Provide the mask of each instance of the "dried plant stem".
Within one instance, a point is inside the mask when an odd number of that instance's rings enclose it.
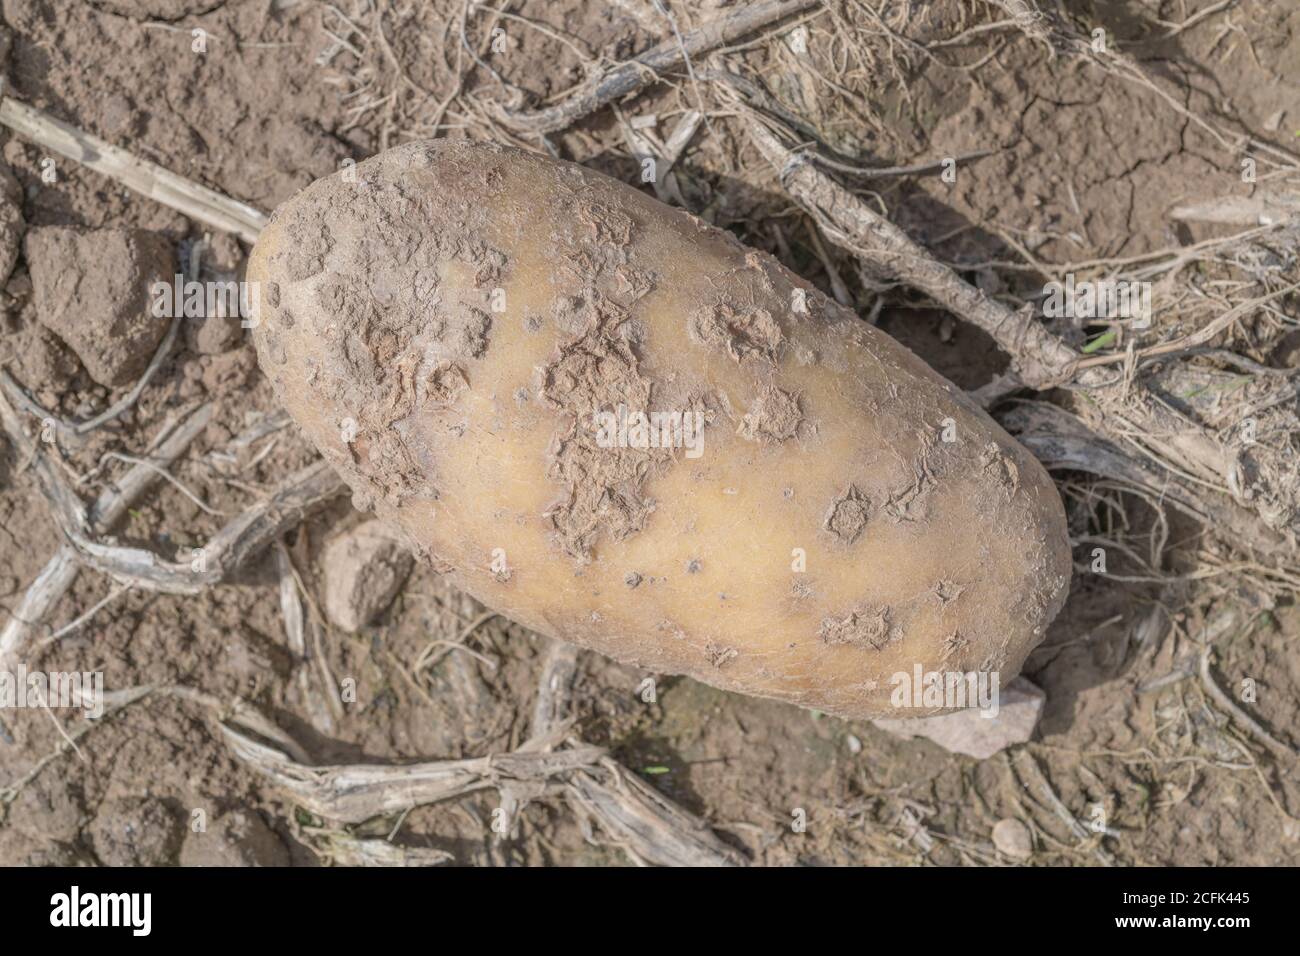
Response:
[[[576,673],[578,651],[576,647],[561,641],[553,641],[545,655],[530,725],[530,734],[534,737],[544,737],[568,718],[572,701],[573,683]]]
[[[565,778],[567,792],[577,810],[593,818],[637,862],[665,866],[742,866],[746,862],[740,853],[721,841],[704,822],[629,773],[613,760],[603,756],[597,764],[578,770]],[[530,742],[543,741],[567,724],[577,666],[577,648],[555,641],[546,653],[534,705]]]
[[[113,485],[105,489],[85,513],[86,526],[92,534],[104,534],[112,530],[144,493],[160,479],[157,469],[166,467],[176,460],[203,431],[211,419],[214,409],[211,404],[204,404],[184,416],[165,424],[153,441],[147,455],[149,466],[136,465]],[[75,581],[79,570],[76,551],[66,542],[57,551],[29,588],[0,633],[0,666],[6,666],[29,640],[32,634]],[[20,427],[11,426],[12,409],[0,394],[0,411],[12,439],[15,433],[25,439]]]
[[[1014,773],[1024,788],[1058,817],[1081,843],[1089,843],[1102,834],[1091,834],[1061,801],[1051,784],[1043,774],[1036,760],[1027,748],[1018,748],[1012,751],[1009,759]],[[1102,865],[1109,866],[1115,865],[1114,857],[1100,844],[1099,838],[1091,848],[1093,854]]]
[[[81,562],[133,587],[173,594],[193,595],[224,581],[238,568],[311,513],[345,491],[346,487],[327,462],[319,461],[300,470],[281,483],[271,495],[229,522],[203,547],[195,550],[195,560],[188,563],[168,561],[151,550],[121,547],[102,543],[72,529],[64,529]]]
[[[1239,724],[1276,754],[1293,761],[1300,756],[1296,749],[1278,740],[1253,718],[1234,702],[1230,696],[1219,687],[1210,670],[1213,647],[1207,644],[1199,656],[1198,671],[1202,684],[1211,697]]]
[[[295,661],[295,675],[301,698],[308,711],[311,723],[321,734],[332,735],[335,731],[335,724],[329,707],[325,706],[326,697],[317,691],[312,679],[314,650],[305,639],[306,623],[303,606],[301,583],[287,548],[281,539],[274,543],[274,553],[279,581],[279,595],[287,642]]]
[[[47,149],[76,161],[123,184],[141,194],[212,228],[235,234],[248,243],[253,243],[267,222],[266,214],[142,159],[8,96],[0,98],[0,122],[21,136]]]
[[[327,820],[354,823],[506,784],[540,782],[594,763],[604,754],[601,748],[587,746],[548,752],[529,750],[462,760],[431,761],[399,765],[366,764],[318,767],[306,766],[226,725],[222,732],[235,755],[310,812]]]
[[[1050,403],[1039,401],[1020,401],[998,414],[997,419],[1050,470],[1083,471],[1151,492],[1159,501],[1180,511],[1203,525],[1215,524],[1228,539],[1255,547],[1264,552],[1281,552],[1288,546],[1284,537],[1261,523],[1253,512],[1221,496],[1199,489],[1190,483],[1173,481],[1168,473],[1146,461],[1127,453],[1106,438],[1097,434],[1075,415]]]
[[[926,294],[943,307],[987,332],[1010,356],[1018,377],[1027,385],[1040,389],[1053,387],[1069,379],[1078,354],[1033,318],[1032,308],[1016,312],[972,286],[887,219],[870,209],[862,200],[821,171],[806,154],[793,152],[756,118],[750,118],[749,131],[758,148],[778,172],[783,188],[812,216],[829,239],[867,262]]]
[[[594,76],[569,93],[561,102],[553,106],[529,112],[504,111],[500,118],[507,125],[518,131],[536,134],[552,133],[565,128],[608,103],[639,90],[658,80],[661,73],[682,66],[691,57],[697,57],[755,31],[818,5],[822,0],[762,0],[742,5],[697,29],[665,40],[637,58]]]
[[[1052,56],[1062,53],[1081,58],[1096,65],[1107,73],[1151,90],[1175,112],[1202,130],[1225,149],[1235,153],[1244,146],[1266,155],[1283,166],[1294,168],[1300,165],[1296,156],[1271,144],[1248,135],[1225,132],[1192,111],[1177,98],[1155,82],[1141,63],[1113,47],[1113,38],[1109,37],[1103,47],[1098,49],[1070,25],[1054,14],[1044,11],[1032,0],[989,0],[1013,17],[1018,28],[1027,36],[1044,44]],[[1197,18],[1193,17],[1183,27],[1190,26]]]

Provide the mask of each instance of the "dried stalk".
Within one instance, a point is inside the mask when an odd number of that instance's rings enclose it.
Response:
[[[553,641],[545,656],[530,724],[530,735],[535,738],[547,738],[555,727],[567,720],[571,708],[573,684],[576,673],[578,651],[575,646],[561,641]]]
[[[626,771],[611,759],[601,761],[602,775],[582,771],[574,774],[566,781],[570,795],[578,806],[596,818],[615,840],[636,858],[652,865],[701,867],[743,866],[747,863],[739,852],[722,842],[705,823]]]
[[[1025,401],[1015,403],[997,415],[998,420],[1048,469],[1082,471],[1150,491],[1161,501],[1177,509],[1203,525],[1215,524],[1224,536],[1267,552],[1284,550],[1287,540],[1261,523],[1253,512],[1219,496],[1203,492],[1189,483],[1172,481],[1169,475],[1145,461],[1127,454],[1108,439],[1098,435],[1072,413],[1046,402]]]
[[[119,417],[135,405],[145,388],[169,355],[178,335],[182,319],[178,317],[173,319],[163,339],[155,351],[146,369],[129,391],[101,413],[81,422],[69,422],[55,416],[44,409],[4,370],[0,370],[0,385],[12,401],[24,410],[43,421],[52,422],[60,433],[78,448],[83,442],[86,434]]]
[[[95,540],[73,528],[64,528],[66,534],[80,561],[129,586],[172,594],[193,595],[227,580],[233,572],[310,514],[344,492],[347,487],[323,459],[300,470],[282,482],[272,494],[228,523],[204,546],[194,551],[194,560],[188,563],[167,561],[152,550],[114,546]]]
[[[274,544],[274,553],[279,581],[279,595],[287,642],[295,663],[294,670],[301,698],[308,711],[311,724],[323,735],[332,736],[335,731],[334,719],[321,694],[315,689],[312,678],[313,651],[306,639],[306,622],[299,579],[288,550],[281,539]]]
[[[90,533],[99,535],[109,533],[151,486],[161,479],[156,468],[165,468],[177,459],[206,427],[214,413],[214,405],[205,404],[184,416],[168,422],[155,437],[147,454],[151,467],[137,464],[113,485],[105,489],[84,515]],[[0,633],[0,667],[6,667],[29,640],[34,630],[68,590],[76,579],[79,569],[75,549],[65,542],[57,551],[29,588]],[[0,395],[0,413],[5,413],[6,429],[14,437],[8,420],[12,410]],[[20,426],[15,431],[26,441]],[[46,459],[44,454],[37,454],[37,461]]]
[[[628,773],[612,759],[602,758],[598,765],[575,772],[565,779],[567,792],[577,809],[596,820],[637,862],[666,866],[743,866],[746,862],[740,853],[721,841],[703,821]],[[556,737],[570,710],[578,649],[557,640],[548,649],[538,684],[538,692],[534,707],[530,743]]]
[[[638,91],[658,80],[661,73],[678,68],[690,57],[696,57],[819,4],[822,0],[761,0],[743,5],[693,31],[667,39],[633,60],[594,76],[567,94],[561,102],[553,106],[529,112],[502,111],[501,119],[507,125],[521,132],[540,134],[551,133],[563,129],[614,100]]]
[[[1102,834],[1094,834],[1081,824],[1062,802],[1052,786],[1042,772],[1036,760],[1027,748],[1017,748],[1012,751],[1009,759],[1014,773],[1023,787],[1049,808],[1066,826],[1074,837],[1083,844],[1093,843]],[[1115,859],[1100,843],[1099,838],[1091,848],[1096,859],[1105,866],[1115,866]]]
[[[301,830],[302,835],[319,856],[337,866],[358,867],[423,867],[438,866],[455,862],[454,856],[446,851],[427,848],[397,846],[383,839],[362,839],[339,830]]]
[[[235,755],[304,808],[323,819],[353,823],[465,795],[472,792],[512,784],[538,783],[596,763],[605,754],[601,748],[587,745],[560,751],[521,751],[463,760],[435,761],[403,765],[349,765],[318,767],[306,766],[226,725],[221,728]]]
[[[822,171],[806,154],[791,151],[755,117],[751,117],[748,130],[760,151],[778,172],[782,186],[815,220],[826,236],[870,265],[924,293],[947,310],[986,331],[1009,355],[1017,375],[1025,384],[1038,389],[1051,388],[1070,379],[1078,354],[1035,319],[1031,306],[1016,312],[967,282],[894,225]]]
[[[1207,644],[1199,656],[1197,668],[1203,686],[1213,699],[1241,726],[1247,729],[1253,736],[1264,744],[1275,754],[1286,758],[1289,763],[1295,761],[1300,754],[1297,750],[1274,737],[1257,721],[1234,702],[1230,696],[1219,687],[1212,674],[1210,668],[1214,646]]]
[[[9,96],[4,96],[0,101],[0,122],[21,136],[47,149],[78,162],[125,185],[135,191],[194,220],[212,228],[235,234],[248,243],[254,243],[267,221],[266,214],[133,155],[75,127],[54,118]]]

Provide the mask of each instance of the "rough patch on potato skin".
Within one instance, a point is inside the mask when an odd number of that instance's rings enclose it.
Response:
[[[959,633],[959,631],[954,630],[951,635],[944,640],[942,647],[941,658],[946,663],[951,660],[954,656],[960,654],[970,647],[970,641]]]
[[[710,641],[705,644],[705,654],[710,665],[715,668],[720,669],[728,665],[740,655],[736,648],[717,644]]]
[[[995,443],[989,443],[985,448],[981,457],[981,464],[985,472],[1003,489],[1009,501],[1015,493],[1019,484],[1019,470],[1014,461],[1002,453]]]
[[[748,359],[756,359],[775,364],[784,339],[780,326],[770,311],[759,307],[737,306],[730,302],[723,301],[696,311],[688,329],[698,341],[706,346],[723,349],[738,363]]]
[[[408,422],[417,409],[448,409],[472,385],[469,364],[486,356],[490,345],[492,318],[485,308],[488,291],[499,283],[509,261],[501,251],[467,237],[463,229],[475,212],[453,192],[434,196],[398,172],[374,170],[364,187],[345,191],[343,205],[328,219],[310,216],[295,206],[273,217],[286,236],[270,263],[288,282],[310,282],[314,307],[307,320],[324,348],[310,369],[310,384],[335,406],[348,412],[336,422],[349,462],[371,477],[375,494],[397,506],[417,494],[438,497],[428,481],[432,457],[411,439]],[[299,319],[280,304],[280,286],[272,282],[262,302],[270,320],[260,336],[273,366],[286,361],[280,330],[290,332]],[[450,262],[472,273],[474,286],[484,291],[481,305],[444,297],[439,275]],[[336,260],[349,261],[348,269],[326,268]],[[347,230],[331,228],[338,219],[347,219]],[[449,417],[447,427],[454,431],[458,424]]]
[[[631,343],[601,320],[594,329],[575,342],[562,348],[561,357],[544,369],[541,397],[568,416],[569,428],[556,438],[548,476],[563,485],[566,494],[546,513],[561,547],[571,559],[589,561],[591,548],[603,533],[618,541],[641,529],[654,509],[654,502],[643,494],[643,486],[652,469],[672,460],[671,450],[659,448],[599,448],[593,422],[596,411],[613,412],[620,404],[638,410],[650,408],[652,384],[641,375]]]
[[[671,448],[599,447],[596,413],[617,414],[620,407],[632,412],[649,413],[655,394],[653,383],[641,372],[637,348],[642,331],[629,310],[654,287],[654,275],[630,265],[629,250],[635,236],[633,219],[593,198],[577,186],[561,202],[567,227],[551,237],[561,268],[578,292],[557,297],[553,319],[572,338],[560,345],[557,356],[541,370],[541,400],[562,413],[569,426],[555,437],[548,477],[563,486],[563,496],[546,512],[560,547],[567,556],[582,563],[590,561],[592,548],[603,535],[620,541],[642,529],[656,505],[643,491],[647,478],[673,461]]]
[[[764,443],[780,443],[793,438],[799,434],[802,426],[809,431],[815,430],[815,426],[806,421],[797,395],[769,384],[749,408],[742,420],[738,433],[747,439]]]
[[[944,606],[956,600],[964,589],[964,587],[948,579],[942,579],[934,585],[933,592],[932,592],[937,600]]]
[[[882,507],[883,514],[897,521],[912,521],[925,516],[923,511],[927,495],[933,491],[940,479],[940,473],[946,463],[943,443],[939,441],[935,429],[928,429],[921,432],[919,451],[908,464],[909,474],[900,485],[891,490]]]
[[[823,642],[829,645],[846,645],[878,651],[901,637],[901,630],[893,620],[893,613],[889,607],[864,607],[853,611],[845,617],[839,620],[828,618],[822,622],[820,636]]]
[[[850,484],[830,506],[822,526],[844,545],[851,545],[861,536],[872,516],[874,511],[872,503],[855,484]]]

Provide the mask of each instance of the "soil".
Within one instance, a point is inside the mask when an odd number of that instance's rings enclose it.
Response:
[[[1227,547],[1206,530],[1171,516],[1154,576],[1115,553],[1105,574],[1092,570],[1092,538],[1115,534],[1143,548],[1157,517],[1150,505],[1078,473],[1055,473],[1070,516],[1076,570],[1068,602],[1024,672],[1048,697],[1032,742],[981,762],[873,727],[713,689],[685,678],[660,678],[647,702],[641,672],[585,652],[578,661],[577,733],[709,824],[754,864],[1181,865],[1277,865],[1300,860],[1300,779],[1224,713],[1195,672],[1172,681],[1206,630],[1220,630],[1212,679],[1232,692],[1253,681],[1252,717],[1286,746],[1300,746],[1300,612],[1286,599],[1263,598],[1246,573],[1207,578],[1183,573],[1194,556]],[[543,102],[583,80],[585,56],[624,60],[672,33],[655,3],[527,0],[474,8],[461,44],[462,2],[263,0],[1,0],[0,57],[5,93],[225,195],[268,211],[317,178],[399,143],[441,134],[540,146],[495,122],[492,103]],[[934,173],[869,180],[863,188],[894,221],[989,294],[1032,300],[1043,290],[1035,264],[1132,257],[1230,232],[1232,227],[1171,220],[1175,205],[1239,192],[1242,160],[1151,91],[1045,49],[1009,26],[964,32],[1007,17],[986,3],[833,3],[732,53],[833,146],[865,165],[899,165],[995,150],[959,164],[954,183]],[[182,685],[219,702],[248,701],[295,739],[314,763],[397,762],[504,753],[526,740],[546,640],[485,611],[420,562],[378,621],[354,634],[324,625],[317,653],[356,696],[337,711],[320,706],[287,639],[276,554],[269,550],[227,583],[190,597],[115,588],[88,568],[41,624],[42,638],[86,621],[24,654],[28,670],[102,672],[106,690]],[[231,754],[212,709],[187,696],[158,692],[93,723],[74,710],[0,710],[0,864],[328,865],[335,832],[271,788]],[[618,119],[654,116],[661,139],[692,108],[707,116],[672,171],[681,204],[840,298],[966,390],[989,383],[1007,364],[987,335],[864,272],[814,232],[701,77],[675,77],[547,138],[546,149],[634,183],[640,171]],[[209,400],[217,411],[202,436],[113,532],[118,541],[184,557],[317,453],[288,425],[227,456],[233,438],[278,408],[247,335],[223,330],[185,334],[126,414],[59,449],[70,481],[90,500],[130,466],[109,453],[139,456],[167,418]],[[0,364],[50,413],[81,421],[124,397],[131,382],[101,384],[39,315],[22,229],[139,230],[169,243],[184,264],[198,243],[205,276],[238,275],[249,248],[0,128],[0,153],[18,187],[0,170],[0,266],[16,257],[0,297]],[[1076,22],[1099,25],[1193,111],[1285,148],[1300,131],[1300,11],[1265,0],[1242,0],[1181,30],[1210,0],[1071,3]],[[489,825],[500,798],[491,789],[352,828],[404,848],[444,849],[460,865],[626,865],[628,856],[554,794],[540,795],[504,839]],[[7,620],[62,540],[29,461],[8,442],[0,446],[0,627]],[[314,602],[323,601],[322,549],[361,518],[343,497],[286,535],[285,552]],[[1029,758],[1075,817],[1106,829],[1082,842],[1024,786]],[[770,416],[750,428],[773,441],[798,429],[799,409],[775,394]],[[731,3],[668,3],[685,31]],[[62,270],[93,275],[97,264],[67,247]],[[1280,367],[1300,367],[1295,341],[1272,356]]]

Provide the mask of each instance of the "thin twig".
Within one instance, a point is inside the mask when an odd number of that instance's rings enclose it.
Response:
[[[538,134],[552,133],[565,128],[608,103],[639,90],[658,80],[661,73],[680,67],[691,55],[696,57],[794,14],[800,13],[818,4],[822,0],[762,0],[740,6],[703,26],[681,36],[674,35],[633,60],[591,78],[572,91],[557,105],[529,112],[502,111],[500,120],[518,131]]]
[[[158,202],[210,227],[237,235],[246,242],[253,243],[267,222],[267,216],[256,208],[232,199],[133,155],[71,125],[56,119],[9,96],[4,96],[0,101],[0,122],[21,136],[54,152],[74,160]]]

